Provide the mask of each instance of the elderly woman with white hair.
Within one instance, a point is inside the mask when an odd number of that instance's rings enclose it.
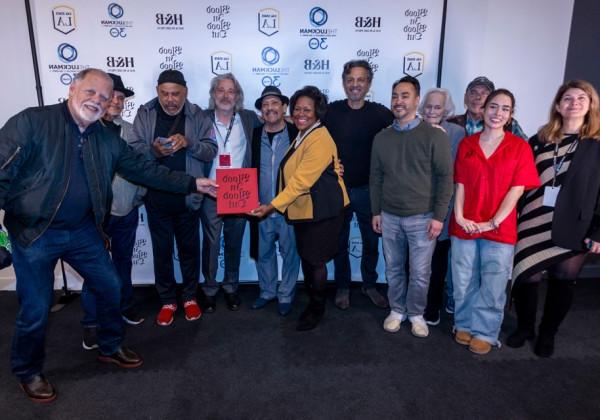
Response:
[[[446,297],[446,312],[453,312],[453,306],[451,274],[448,270],[448,258],[450,247],[450,238],[448,232],[448,218],[452,209],[453,200],[451,200],[449,210],[445,220],[442,232],[437,239],[436,247],[432,259],[432,268],[426,309],[424,315],[426,322],[430,325],[437,325],[440,321],[440,312],[443,305],[446,275],[448,271],[448,283]],[[452,157],[455,158],[459,143],[466,135],[465,129],[457,124],[451,123],[445,119],[453,115],[455,107],[450,94],[448,90],[441,88],[434,88],[427,91],[419,108],[419,112],[424,121],[440,128],[448,134],[451,146]]]

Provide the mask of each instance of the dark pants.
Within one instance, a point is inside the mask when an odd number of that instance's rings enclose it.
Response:
[[[132,267],[132,258],[135,242],[139,216],[137,207],[123,217],[110,215],[105,231],[111,240],[111,258],[118,273],[121,281],[121,311],[124,312],[133,306],[133,288],[131,275]],[[94,295],[90,293],[86,283],[84,282],[81,295],[84,317],[81,324],[85,327],[93,327],[97,326],[96,307],[96,300]]]
[[[450,238],[445,240],[437,241],[435,249],[432,258],[431,268],[432,268],[426,306],[425,315],[426,319],[437,319],[437,318],[442,307],[445,290],[445,281],[448,268],[448,256],[451,244]]]
[[[214,296],[218,293],[219,285],[216,278],[219,262],[219,256],[221,249],[221,231],[223,231],[224,249],[224,276],[221,286],[226,293],[237,293],[239,282],[239,271],[243,236],[247,220],[243,217],[229,216],[221,217],[217,215],[216,200],[206,197],[203,201],[201,215],[203,230],[202,259],[203,259],[202,271],[205,281],[202,289],[207,296]]]
[[[334,273],[337,289],[349,288],[351,281],[351,270],[349,256],[349,242],[350,226],[354,212],[356,214],[362,242],[361,273],[364,288],[374,287],[378,277],[377,270],[377,265],[379,256],[378,247],[379,236],[373,231],[371,222],[372,218],[369,191],[368,186],[347,189],[350,200],[350,205],[345,209],[344,220],[339,237],[338,252],[334,259]],[[351,249],[352,255],[355,252]],[[350,243],[350,247],[354,246]]]
[[[187,211],[173,215],[166,214],[157,209],[147,202],[146,207],[152,244],[155,280],[155,285],[161,300],[162,304],[176,304],[176,282],[174,274],[173,258],[174,248],[174,238],[177,246],[178,256],[182,277],[182,301],[195,299],[200,272],[200,259],[199,216],[197,211]]]
[[[11,364],[13,373],[22,381],[26,381],[43,372],[45,331],[53,296],[54,278],[54,269],[59,258],[63,259],[83,277],[88,289],[96,298],[97,307],[98,330],[97,335],[101,353],[107,355],[115,353],[123,340],[124,326],[120,310],[120,279],[98,230],[91,222],[81,228],[70,230],[49,229],[29,247],[23,247],[11,236],[14,267],[17,279],[16,288],[20,306],[17,316],[11,354]]]

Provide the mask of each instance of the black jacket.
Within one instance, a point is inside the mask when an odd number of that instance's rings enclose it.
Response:
[[[257,168],[257,179],[260,186],[260,155],[262,134],[264,125],[263,124],[253,129],[252,144],[252,151],[251,168]],[[259,221],[255,218],[250,218],[250,257],[256,260],[258,259],[258,240],[259,236],[258,231],[258,225]],[[297,128],[292,124],[286,121],[287,130],[290,143],[294,141],[298,133]]]
[[[50,225],[67,191],[70,173],[71,146],[75,133],[65,114],[64,103],[49,106],[27,109],[12,117],[0,131],[0,208],[5,209],[5,225],[12,236],[23,246],[28,246],[41,236]],[[148,160],[136,152],[112,130],[95,122],[99,125],[82,145],[83,162],[89,186],[95,222],[100,230],[104,219],[109,210],[112,197],[111,183],[115,172],[132,182],[154,188],[185,194],[195,188],[194,178],[183,173],[173,172]]]
[[[598,166],[600,162],[600,141],[589,139],[579,140],[577,149],[568,169],[564,182],[560,190],[555,207],[552,223],[552,241],[557,245],[564,248],[581,251],[585,250],[584,239],[589,237],[596,242],[600,242],[600,176],[598,176]],[[530,141],[530,145],[535,146],[536,137]]]

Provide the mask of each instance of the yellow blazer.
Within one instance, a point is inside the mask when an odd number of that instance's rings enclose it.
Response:
[[[336,145],[328,131],[324,126],[319,126],[306,136],[299,146],[295,148],[295,141],[292,142],[279,168],[277,184],[278,188],[278,195],[270,202],[278,211],[285,214],[287,219],[290,223],[306,221],[317,221],[336,216],[349,204],[349,198],[343,181],[339,174],[338,158]]]

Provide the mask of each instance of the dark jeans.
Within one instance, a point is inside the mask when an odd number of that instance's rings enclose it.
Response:
[[[378,277],[377,272],[377,265],[379,256],[378,247],[379,236],[373,231],[371,222],[372,216],[370,202],[369,190],[368,186],[347,189],[350,200],[350,205],[345,209],[344,220],[339,238],[338,252],[334,259],[334,274],[337,288],[349,288],[351,281],[351,270],[349,256],[349,243],[350,225],[353,213],[356,213],[358,223],[362,241],[361,274],[364,288],[374,287]]]
[[[13,264],[17,279],[16,288],[20,306],[17,316],[11,354],[11,364],[13,373],[22,381],[27,381],[35,375],[42,373],[45,354],[44,347],[46,326],[53,296],[54,270],[59,257],[76,270],[85,280],[88,290],[95,296],[97,303],[98,330],[97,335],[101,353],[106,355],[115,353],[123,340],[124,326],[120,310],[120,278],[104,245],[104,241],[96,227],[91,223],[87,223],[83,228],[69,230],[49,229],[30,246],[24,247],[11,237]]]
[[[105,231],[111,240],[111,254],[112,260],[121,280],[121,312],[125,311],[133,306],[133,288],[131,275],[132,265],[132,258],[135,242],[139,216],[137,207],[123,217],[110,215]],[[96,307],[96,300],[94,295],[90,293],[86,283],[84,282],[81,295],[82,305],[84,312],[84,317],[81,324],[85,327],[93,327],[97,326]]]
[[[182,301],[196,299],[197,288],[200,272],[200,252],[199,215],[197,211],[189,211],[172,215],[164,214],[147,202],[146,206],[149,228],[151,236],[154,263],[155,285],[163,305],[176,303],[176,283],[173,264],[174,238],[176,242],[180,267],[182,275]]]
[[[432,257],[430,282],[427,299],[427,306],[425,312],[426,319],[437,319],[440,311],[443,305],[443,301],[445,290],[446,276],[448,268],[448,256],[451,244],[450,238],[445,240],[437,241],[435,249]]]

